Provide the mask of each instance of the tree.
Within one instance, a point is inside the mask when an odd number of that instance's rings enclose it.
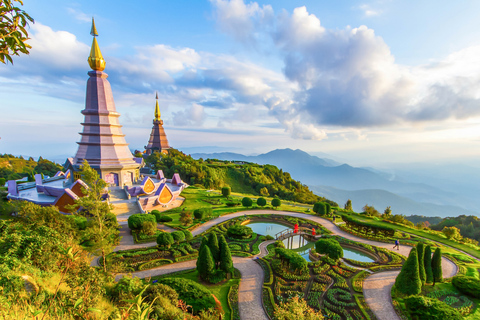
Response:
[[[389,217],[392,213],[391,206],[388,206],[384,211],[384,215],[385,217]]]
[[[244,197],[242,200],[242,204],[243,206],[248,208],[249,207],[253,205],[253,203],[252,199],[248,197]]]
[[[143,234],[150,235],[155,235],[157,231],[157,222],[147,221],[145,222],[144,222],[141,229]]]
[[[312,308],[308,306],[306,300],[295,297],[285,303],[281,303],[276,306],[274,314],[276,319],[281,320],[289,320],[293,319],[300,320],[320,320],[324,319],[324,318],[321,312],[316,312]]]
[[[197,268],[200,278],[204,280],[205,281],[209,281],[214,274],[215,272],[215,265],[210,249],[207,244],[205,245],[200,252],[196,263]]]
[[[181,231],[175,231],[171,233],[172,236],[175,242],[177,242],[177,244],[182,241],[185,240],[185,234]]]
[[[426,281],[426,273],[424,263],[424,244],[420,242],[418,242],[416,247],[417,251],[417,255],[419,268],[419,272],[420,278],[423,285]]]
[[[167,249],[169,249],[172,244],[174,243],[174,239],[171,233],[165,232],[163,232],[159,234],[157,238],[157,243],[158,245],[163,247],[164,251]]]
[[[440,248],[437,248],[434,253],[433,255],[432,262],[433,282],[434,287],[436,282],[442,282],[443,280],[442,267],[442,253]]]
[[[106,273],[106,262],[105,257],[112,249],[114,245],[118,242],[119,228],[116,218],[111,212],[112,206],[107,202],[101,200],[108,185],[105,181],[101,179],[96,171],[85,160],[80,168],[80,174],[83,181],[87,184],[88,188],[82,190],[84,195],[76,200],[74,205],[66,207],[70,210],[74,211],[81,208],[76,214],[86,217],[89,221],[89,226],[85,231],[85,235],[93,244],[90,248],[91,251],[95,251],[100,250],[102,257],[104,270]]]
[[[260,195],[263,196],[269,196],[269,192],[267,187],[262,187],[260,190]]]
[[[256,202],[258,206],[263,207],[267,204],[267,202],[265,198],[261,197],[259,198],[258,198]]]
[[[375,206],[370,206],[367,204],[362,208],[365,213],[369,216],[374,216],[379,217],[381,216],[379,212],[373,207]]]
[[[460,234],[460,230],[456,227],[452,226],[453,227],[444,227],[442,231],[447,238],[447,239],[452,240],[458,240],[462,238]]]
[[[316,202],[313,207],[313,211],[319,215],[325,215],[326,213],[326,208],[325,203],[321,202]]]
[[[193,220],[192,215],[190,212],[186,211],[182,211],[181,215],[180,213],[180,217],[179,221],[185,226],[189,226],[188,225],[192,224]]]
[[[226,198],[228,199],[231,194],[231,188],[228,186],[224,186],[226,187],[223,187],[221,191],[222,191],[222,195]]]
[[[432,257],[431,248],[430,246],[426,246],[424,256],[424,262],[426,277],[426,282],[428,283],[432,283],[433,281],[432,261]]]
[[[208,247],[209,247],[213,258],[217,266],[219,266],[218,265],[220,261],[220,250],[217,236],[215,232],[211,232],[208,237]]]
[[[233,262],[230,249],[223,235],[219,235],[218,240],[219,238],[220,254],[220,264],[219,268],[227,274],[232,274],[233,272]]]
[[[349,199],[348,199],[344,206],[344,209],[348,211],[352,211],[352,201]]]
[[[275,209],[281,205],[281,200],[278,198],[273,198],[271,202],[271,204]]]
[[[400,272],[395,281],[395,286],[398,291],[403,294],[408,295],[413,295],[421,293],[422,283],[420,277],[418,263],[417,252],[416,248],[412,248],[408,257]]]
[[[134,214],[128,217],[128,227],[133,230],[141,230],[143,226],[144,223],[148,221],[156,224],[157,221],[155,216],[150,214],[145,214],[139,213],[141,214]]]
[[[19,55],[19,53],[28,54],[31,46],[26,43],[28,39],[28,33],[25,28],[28,26],[28,22],[34,23],[34,20],[24,11],[14,5],[14,1],[24,5],[21,0],[4,0],[0,2],[0,9],[2,10],[0,14],[0,61],[5,64],[9,62],[13,65],[12,55]]]

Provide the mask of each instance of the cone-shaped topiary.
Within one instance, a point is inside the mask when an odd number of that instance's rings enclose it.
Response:
[[[220,253],[220,269],[224,271],[227,274],[232,274],[233,272],[233,262],[230,249],[223,235],[221,235],[217,238],[219,239]]]
[[[208,240],[208,245],[210,249],[212,256],[215,262],[215,263],[217,267],[220,261],[220,250],[217,236],[215,232],[211,232],[209,235]]]
[[[432,260],[433,283],[434,286],[436,282],[442,282],[443,280],[442,267],[442,262],[441,258],[442,254],[440,248],[437,248],[434,253]]]
[[[420,294],[422,285],[419,273],[418,261],[416,248],[412,248],[408,257],[400,272],[395,281],[395,286],[397,290],[401,293],[408,295]]]
[[[197,268],[200,278],[201,278],[205,281],[209,281],[211,278],[215,273],[215,266],[213,258],[210,250],[208,246],[209,245],[205,245],[200,252],[196,263]]]
[[[202,252],[201,251],[205,245],[206,246],[208,244],[208,240],[207,236],[204,236],[202,239],[201,244],[199,248],[198,252]]]
[[[417,255],[419,267],[419,272],[422,283],[423,285],[426,281],[426,274],[424,264],[424,244],[420,242],[418,242],[416,247],[417,251]]]
[[[431,248],[430,246],[426,246],[425,249],[424,258],[424,262],[426,277],[426,282],[428,283],[432,283],[433,281],[432,261],[432,257]]]

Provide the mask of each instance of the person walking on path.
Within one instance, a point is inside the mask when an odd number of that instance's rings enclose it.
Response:
[[[336,217],[337,216],[333,215],[333,223],[335,223]]]
[[[397,238],[395,241],[395,247],[394,245],[393,249],[397,248],[398,251],[399,249],[399,241]]]

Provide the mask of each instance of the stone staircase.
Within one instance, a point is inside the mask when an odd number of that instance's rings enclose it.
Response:
[[[123,200],[127,200],[127,198],[124,189],[119,187],[110,187],[109,189],[109,193],[110,197],[109,200],[111,203],[114,202]]]
[[[117,217],[118,222],[125,221],[127,221],[129,216],[133,214],[141,213],[135,199],[130,200],[118,201],[114,203],[110,203],[115,207],[112,211]]]

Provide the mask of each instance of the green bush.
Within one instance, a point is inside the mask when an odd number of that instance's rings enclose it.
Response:
[[[248,197],[244,197],[242,200],[242,205],[245,207],[250,207],[254,204],[253,203],[252,199]]]
[[[320,215],[324,215],[326,214],[326,210],[325,203],[321,202],[318,202],[314,204],[313,208],[313,212],[314,212]]]
[[[173,237],[170,233],[166,232],[162,232],[164,233],[160,233],[157,238],[157,243],[158,245],[163,247],[164,249],[164,250],[169,248],[174,242],[174,238]]]
[[[275,254],[279,257],[282,262],[286,262],[289,268],[294,271],[300,273],[304,272],[308,267],[308,263],[304,258],[294,251],[292,250],[281,248],[276,248],[275,250]]]
[[[132,214],[128,219],[128,225],[130,229],[135,230],[141,230],[144,222],[148,221],[156,223],[156,219],[154,215],[144,214]]]
[[[343,249],[338,242],[338,241],[332,238],[328,238],[326,239],[322,239],[318,240],[315,244],[315,249],[317,253],[324,254],[335,260],[339,259],[343,257]]]
[[[179,295],[179,299],[184,301],[188,305],[192,307],[194,313],[197,314],[202,310],[210,309],[215,307],[215,301],[211,293],[208,289],[201,285],[193,281],[188,279],[178,278],[165,278],[158,281],[158,282],[166,285],[174,289]]]
[[[436,299],[429,298],[427,297],[414,295],[404,299],[406,308],[413,320],[436,320],[440,319],[457,320],[463,319],[462,318],[461,314],[455,309],[449,306],[445,303]]]
[[[280,206],[281,204],[281,200],[278,198],[273,198],[271,202],[271,205],[276,208]]]
[[[173,221],[173,218],[169,216],[165,215],[161,215],[157,220],[157,222],[169,222]]]
[[[203,220],[209,217],[213,214],[213,209],[210,207],[206,208],[201,208],[194,210],[194,215],[195,219],[199,220]]]
[[[163,214],[159,211],[157,210],[153,210],[149,213],[155,216],[157,223],[161,221],[159,220],[162,215]]]
[[[237,224],[228,228],[227,233],[228,236],[232,238],[241,239],[245,239],[250,238],[253,232],[251,228],[249,227]]]
[[[477,298],[480,298],[480,280],[474,277],[461,275],[459,275],[452,278],[452,283],[458,290],[464,294]]]
[[[371,233],[375,236],[380,235],[386,237],[393,237],[395,233],[395,229],[390,227],[384,227],[378,226],[373,223],[361,221],[353,218],[346,214],[342,214],[341,216],[347,227],[359,232],[366,234]]]
[[[241,204],[237,202],[228,202],[227,201],[226,206],[231,207],[238,206]]]
[[[398,291],[403,294],[410,295],[415,295],[421,293],[422,284],[419,271],[418,263],[417,252],[416,248],[412,248],[408,257],[395,281],[395,286]]]
[[[174,241],[178,243],[184,240],[185,240],[185,234],[181,231],[175,231],[171,233],[172,237],[173,237]]]
[[[231,192],[231,188],[227,186],[223,187],[221,191],[222,191],[222,195],[227,198],[230,196]]]
[[[267,203],[266,199],[262,197],[261,197],[257,199],[256,204],[261,207],[264,207]]]
[[[155,235],[157,231],[157,223],[153,221],[144,221],[142,227],[141,232],[146,235]]]
[[[192,233],[188,230],[182,230],[182,231],[185,235],[185,240],[188,241],[192,240],[193,238],[193,237]]]

